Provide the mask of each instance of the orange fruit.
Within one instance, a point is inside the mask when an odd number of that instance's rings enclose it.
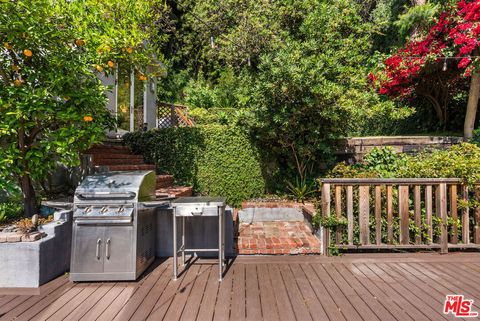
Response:
[[[83,120],[86,122],[91,122],[93,121],[93,117],[88,115],[87,115],[83,117]]]
[[[129,47],[126,49],[127,53],[132,54],[133,52],[133,48]]]
[[[114,66],[114,62],[110,60],[107,62],[107,64],[109,68],[113,68]]]
[[[26,57],[32,57],[33,54],[31,50],[27,49],[25,49],[24,48],[23,53]]]
[[[138,79],[141,81],[146,81],[147,79],[147,77],[145,75],[141,74],[138,76]]]
[[[102,72],[103,71],[103,67],[99,65],[96,65],[95,67],[98,72]]]
[[[75,42],[76,45],[79,46],[83,46],[85,45],[85,41],[81,39],[76,39]]]
[[[20,87],[22,85],[23,81],[18,79],[14,80],[14,83],[15,87]]]
[[[7,50],[11,50],[13,48],[11,44],[9,42],[5,42],[4,44],[4,48],[9,49]]]

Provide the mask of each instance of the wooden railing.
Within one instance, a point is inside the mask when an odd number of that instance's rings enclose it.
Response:
[[[325,223],[330,215],[335,215],[337,226],[323,229],[323,253],[327,254],[333,242],[339,249],[362,249],[417,248],[440,249],[441,253],[447,253],[449,248],[480,248],[480,209],[471,209],[466,205],[469,198],[469,188],[459,179],[426,179],[422,178],[402,179],[352,179],[335,178],[335,179],[321,179],[322,205],[322,213]],[[475,195],[479,196],[478,188],[475,188]],[[347,224],[340,224],[342,220]],[[331,229],[334,235],[330,235]]]

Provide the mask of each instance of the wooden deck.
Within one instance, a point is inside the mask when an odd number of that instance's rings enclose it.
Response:
[[[445,294],[463,294],[466,298],[475,300],[474,310],[480,311],[480,253],[453,253],[448,255],[428,254],[359,254],[333,258],[306,256],[264,257],[238,257],[229,268],[223,282],[217,282],[217,266],[205,260],[193,265],[176,281],[171,280],[171,261],[158,261],[138,282],[84,283],[70,283],[67,276],[62,276],[40,288],[41,295],[0,295],[0,320],[179,320],[303,320],[343,320],[390,321],[453,320],[453,316],[442,315]]]

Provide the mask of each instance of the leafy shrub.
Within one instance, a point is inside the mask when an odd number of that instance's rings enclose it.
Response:
[[[463,179],[469,183],[480,182],[480,147],[474,144],[468,143],[462,143],[451,147],[445,150],[439,150],[425,151],[413,156],[402,154],[395,154],[389,148],[373,149],[371,153],[366,155],[364,163],[349,166],[344,163],[341,163],[334,167],[326,176],[331,177],[363,178],[374,177],[403,178],[419,178],[423,177],[432,178],[459,178]]]
[[[201,125],[203,126],[159,129],[143,132],[130,133],[124,136],[125,143],[130,146],[133,152],[143,154],[147,162],[156,164],[158,172],[174,175],[177,184],[185,184],[193,186],[195,193],[216,196],[227,196],[228,203],[234,206],[240,205],[243,200],[260,196],[264,193],[265,185],[257,149],[252,145],[248,136],[237,127],[233,127],[217,125]]]
[[[0,203],[0,225],[1,223],[5,223],[7,222],[15,219],[21,217],[21,216],[23,212],[23,207],[20,200],[16,201],[11,200],[13,201],[9,201]]]
[[[473,131],[473,136],[471,140],[471,143],[476,144],[478,146],[480,146],[480,128],[477,128],[477,129]]]

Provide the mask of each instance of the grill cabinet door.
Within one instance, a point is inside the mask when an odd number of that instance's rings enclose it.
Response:
[[[105,237],[104,239],[105,243],[104,250],[105,248],[104,257],[104,272],[130,272],[134,271],[132,256],[134,243],[133,242],[133,225],[112,225],[106,227]]]
[[[72,256],[73,261],[72,268],[72,272],[79,273],[96,273],[103,272],[104,250],[104,239],[105,227],[92,225],[80,225],[74,224],[74,246]]]

